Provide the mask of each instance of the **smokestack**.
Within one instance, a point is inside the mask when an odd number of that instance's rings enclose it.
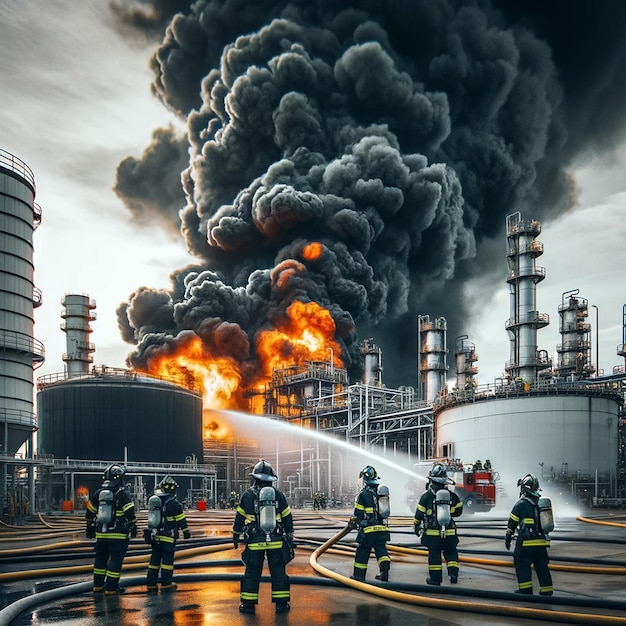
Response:
[[[61,325],[61,330],[66,333],[66,352],[61,358],[66,364],[68,378],[84,375],[89,373],[89,366],[93,361],[92,353],[96,350],[94,345],[88,341],[91,331],[90,322],[96,320],[96,302],[87,295],[81,294],[66,294],[61,301],[64,308],[61,314],[63,321]]]
[[[448,369],[446,362],[447,352],[446,342],[447,326],[445,318],[440,317],[431,322],[428,315],[418,316],[418,361],[419,375],[418,388],[420,394],[418,398],[432,404],[446,384],[446,373]]]

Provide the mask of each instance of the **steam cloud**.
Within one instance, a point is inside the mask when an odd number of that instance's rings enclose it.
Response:
[[[597,6],[562,0],[526,3],[438,0],[290,0],[201,0],[185,3],[137,1],[130,9],[113,3],[120,22],[149,33],[166,24],[162,42],[152,59],[154,94],[188,123],[185,138],[160,129],[140,161],[128,158],[119,166],[116,190],[138,220],[156,219],[169,229],[176,222],[197,264],[173,272],[171,291],[138,288],[117,311],[123,339],[136,345],[128,364],[141,367],[151,355],[193,332],[213,351],[245,364],[244,372],[255,370],[254,338],[259,331],[276,325],[293,299],[318,302],[332,313],[346,366],[353,377],[359,376],[358,342],[370,336],[383,348],[386,384],[415,384],[416,315],[446,316],[451,337],[468,331],[466,280],[504,266],[500,245],[495,257],[491,243],[501,237],[506,215],[520,209],[526,217],[548,221],[575,205],[576,189],[567,171],[574,160],[623,136],[624,117],[619,109],[626,85],[620,30],[626,5],[618,1]],[[322,243],[322,255],[311,260],[303,253],[310,242]]]

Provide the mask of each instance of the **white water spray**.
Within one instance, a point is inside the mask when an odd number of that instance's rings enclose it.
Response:
[[[415,513],[407,503],[408,485],[425,484],[427,479],[412,468],[418,460],[394,449],[390,452],[378,447],[362,448],[333,436],[270,417],[225,410],[205,411],[205,416],[220,424],[226,422],[236,437],[252,439],[257,443],[266,459],[276,465],[283,488],[293,497],[305,494],[309,498],[313,491],[321,491],[337,497],[349,495],[353,497],[359,490],[359,472],[365,465],[374,465],[380,476],[381,482],[390,488],[393,508],[396,514]],[[345,498],[340,498],[345,506]]]

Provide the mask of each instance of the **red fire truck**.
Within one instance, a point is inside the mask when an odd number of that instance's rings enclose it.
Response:
[[[478,460],[472,464],[463,464],[460,459],[442,458],[419,463],[419,467],[425,478],[434,464],[441,463],[446,466],[448,475],[454,482],[454,490],[464,505],[463,514],[488,511],[496,505],[496,482],[499,478],[499,474],[493,470],[488,459],[484,464]],[[407,503],[410,508],[414,508],[421,494],[416,480],[415,484],[407,485],[409,492]]]

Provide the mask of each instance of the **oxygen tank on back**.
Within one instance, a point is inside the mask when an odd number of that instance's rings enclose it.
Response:
[[[549,533],[554,530],[554,519],[551,501],[550,498],[542,497],[538,499],[539,518],[540,526],[544,532]]]
[[[275,504],[276,500],[275,488],[268,486],[264,486],[259,492],[259,523],[261,530],[265,533],[267,542],[270,542],[270,534],[275,530],[277,522],[276,517],[276,508]]]
[[[440,533],[442,538],[445,537],[446,526],[451,522],[450,497],[450,492],[445,489],[439,489],[435,495],[435,513],[438,525],[440,526]]]
[[[147,522],[148,528],[153,529],[157,529],[161,526],[162,520],[162,501],[158,494],[154,494],[149,498],[148,503],[148,518]]]
[[[114,493],[109,489],[103,488],[100,492],[98,498],[98,508],[96,518],[96,522],[107,526],[112,526],[115,521],[115,514]]]
[[[380,517],[384,520],[388,519],[390,515],[389,487],[382,485],[377,489],[378,503],[378,508]]]

